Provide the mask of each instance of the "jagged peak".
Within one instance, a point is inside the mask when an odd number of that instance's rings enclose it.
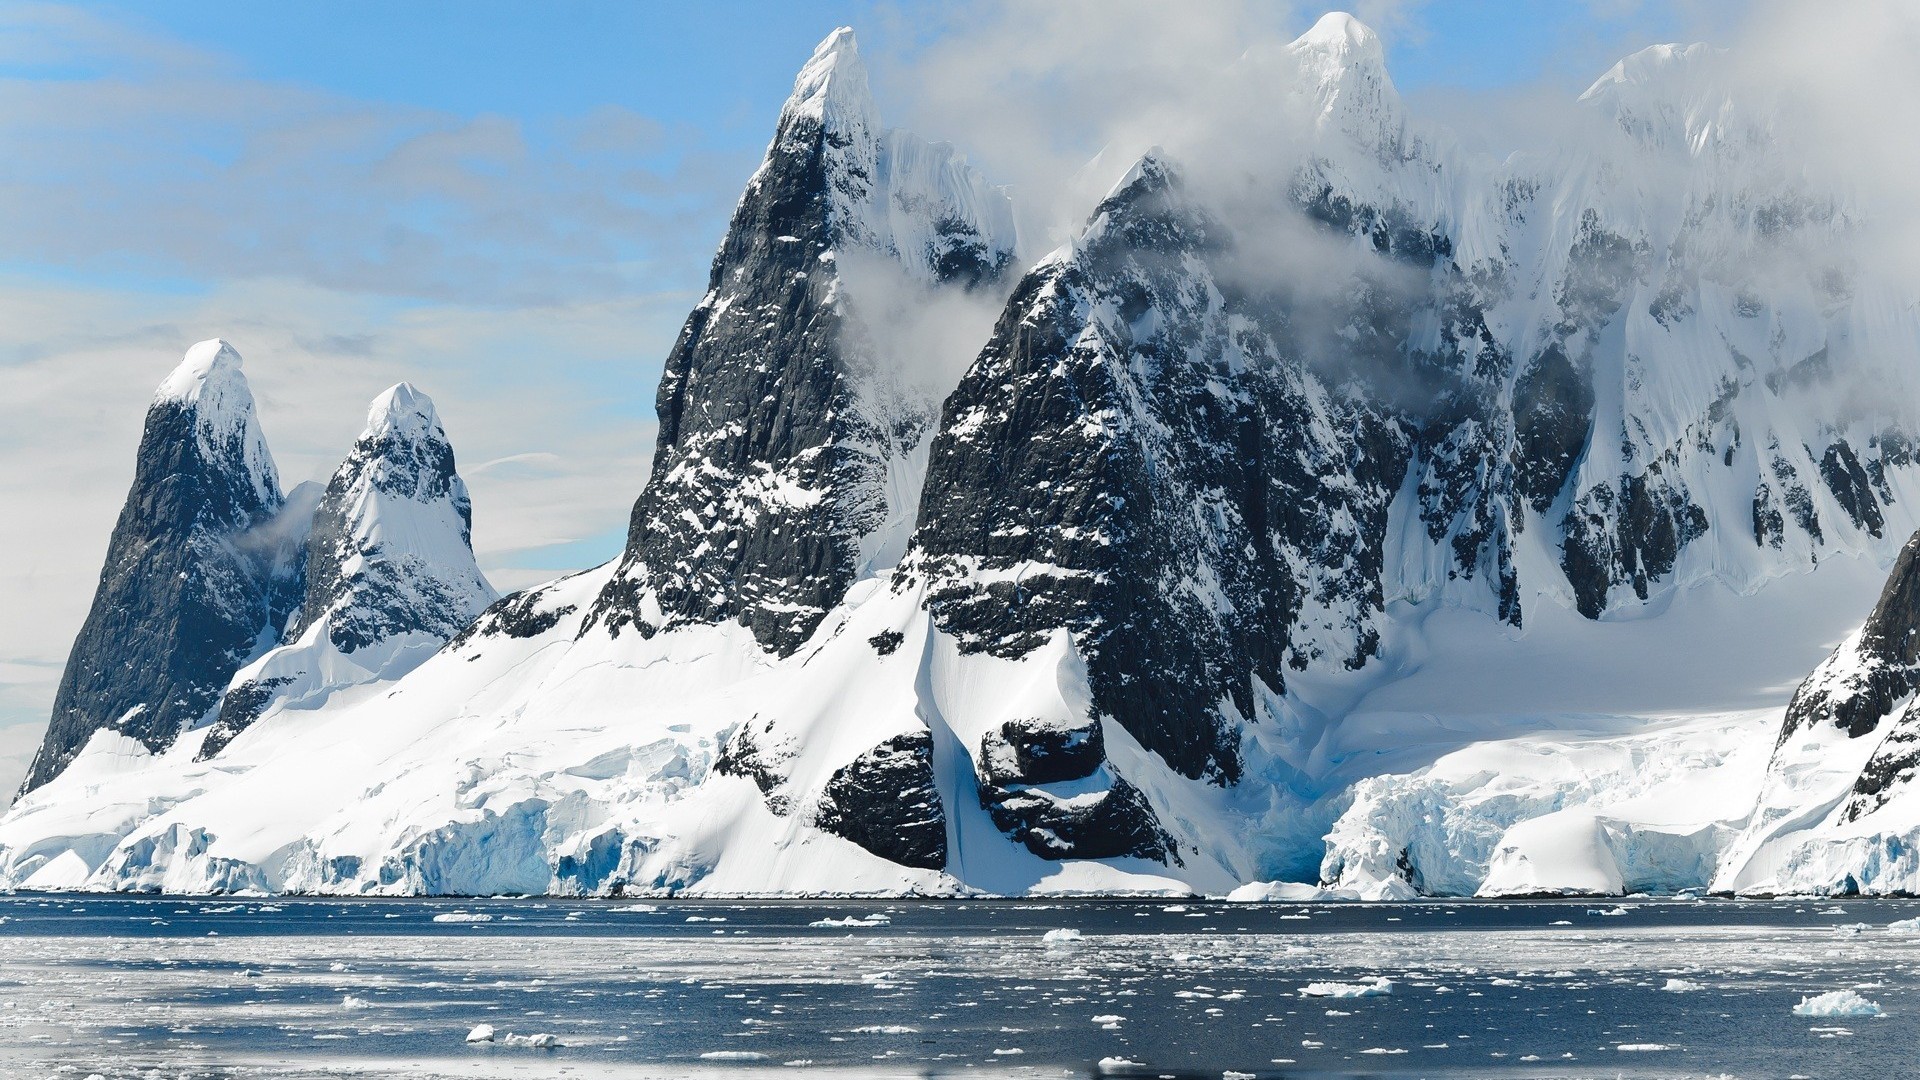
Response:
[[[861,124],[872,127],[873,107],[867,71],[859,55],[854,31],[849,27],[840,27],[827,36],[817,47],[796,78],[793,91],[782,110],[782,117],[811,117],[830,130],[842,130],[850,125]]]
[[[1145,151],[1120,180],[1103,196],[1102,203],[1114,199],[1143,181],[1154,186],[1165,186],[1176,179],[1176,171],[1170,162],[1168,153],[1157,144]]]
[[[408,382],[400,382],[374,398],[369,409],[367,424],[363,439],[394,438],[410,440],[433,439],[445,440],[445,434],[432,399]]]

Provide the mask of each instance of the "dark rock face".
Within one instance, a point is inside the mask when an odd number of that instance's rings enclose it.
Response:
[[[1837,501],[1856,525],[1875,537],[1881,536],[1885,524],[1884,517],[1872,480],[1852,448],[1844,439],[1828,447],[1820,462],[1820,474]]]
[[[814,818],[815,826],[848,840],[881,857],[905,866],[936,870],[944,868],[948,857],[946,817],[934,778],[932,736],[920,730],[895,737],[868,750],[835,772],[823,790]]]
[[[1706,533],[1709,524],[1704,510],[1691,502],[1684,486],[1665,480],[1657,462],[1644,475],[1622,476],[1615,487],[1595,486],[1585,491],[1564,522],[1563,568],[1575,592],[1579,612],[1589,618],[1597,618],[1606,608],[1609,589],[1618,584],[1628,584],[1640,600],[1648,599],[1651,583],[1671,573],[1683,546]]]
[[[1920,537],[1919,533],[1904,545],[1880,598],[1858,637],[1845,643],[1798,688],[1790,704],[1779,742],[1784,743],[1791,735],[1817,725],[1830,724],[1857,738],[1874,731],[1884,719],[1920,687]],[[1876,792],[1886,784],[1886,775],[1871,783]],[[1897,756],[1898,747],[1887,748]]]
[[[1559,496],[1580,460],[1589,439],[1595,397],[1589,376],[1576,367],[1561,344],[1555,343],[1544,349],[1517,381],[1514,392],[1515,454],[1515,477],[1517,489],[1536,511],[1545,512]]]
[[[1001,787],[1016,784],[1041,785],[1081,779],[1091,775],[1107,760],[1101,725],[1092,719],[1080,726],[1051,724],[1040,720],[1010,720],[984,738],[979,761],[982,779]]]
[[[1048,859],[1096,859],[1129,857],[1176,864],[1181,863],[1172,841],[1160,827],[1146,795],[1124,779],[1115,776],[1103,797],[1090,804],[1070,803],[1041,789],[1003,789],[983,784],[980,790],[981,803],[997,826],[1037,856]]]
[[[932,404],[877,410],[861,391],[887,358],[876,358],[854,312],[837,262],[850,251],[874,251],[924,275],[926,287],[966,287],[995,279],[1011,261],[1011,240],[897,187],[901,133],[881,133],[867,114],[865,77],[844,31],[822,45],[785,110],[767,159],[742,198],[713,264],[708,294],[690,315],[667,361],[657,400],[660,429],[649,483],[633,509],[626,554],[586,621],[617,634],[630,627],[647,636],[681,625],[739,621],[765,647],[783,656],[799,648],[855,579],[860,563],[859,540],[883,524],[888,510],[884,488],[888,461],[923,439],[935,416]],[[878,237],[869,218],[931,213],[925,247],[902,251],[899,240]]]
[[[131,489],[115,528],[92,608],[70,655],[46,737],[22,789],[29,792],[57,776],[97,729],[112,728],[159,752],[215,710],[231,676],[272,642],[297,596],[298,573],[284,542],[292,525],[276,521],[284,500],[253,414],[253,402],[236,354],[221,341],[197,345],[148,411]]]
[[[1049,859],[1130,857],[1179,862],[1177,854],[1145,795],[1125,779],[1103,774],[1107,759],[1100,721],[1092,719],[1077,725],[1035,720],[1010,720],[984,738],[978,758],[979,798],[995,824],[1038,856]]]
[[[1105,202],[1072,258],[1043,265],[1018,286],[989,344],[949,401],[931,455],[913,552],[895,577],[898,588],[924,577],[928,608],[964,651],[1021,657],[1064,628],[1086,661],[1096,706],[1185,775],[1231,782],[1239,776],[1238,733],[1220,710],[1253,715],[1256,683],[1279,692],[1289,664],[1302,665],[1320,648],[1359,664],[1378,647],[1368,620],[1380,607],[1380,542],[1387,507],[1406,470],[1408,436],[1367,408],[1329,396],[1282,346],[1269,312],[1239,308],[1212,285],[1204,266],[1225,254],[1232,238],[1186,201],[1170,171],[1149,158],[1132,182]],[[1282,632],[1308,614],[1331,630],[1320,638]]]
[[[576,605],[552,602],[556,583],[505,596],[495,602],[456,635],[449,644],[460,646],[482,636],[498,636],[521,639],[538,637],[552,630],[564,619],[578,610]]]

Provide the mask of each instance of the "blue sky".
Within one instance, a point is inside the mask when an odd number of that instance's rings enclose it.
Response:
[[[796,69],[835,25],[858,28],[883,118],[962,145],[989,176],[1020,186],[1042,172],[1033,155],[1072,164],[1099,147],[1100,111],[1126,108],[1124,94],[1177,90],[1184,65],[1215,63],[1259,40],[1290,40],[1321,10],[1244,0],[1175,5],[1139,0],[650,3],[476,0],[111,0],[71,3],[0,3],[0,305],[0,505],[35,508],[0,524],[0,774],[45,718],[64,655],[83,614],[128,480],[146,398],[191,342],[224,335],[244,354],[268,437],[287,482],[326,477],[359,429],[368,399],[403,378],[436,397],[475,497],[475,546],[494,581],[507,590],[614,555],[652,448],[654,382],[740,190],[764,147]],[[1619,56],[1650,42],[1723,37],[1743,9],[1732,0],[1429,3],[1373,0],[1353,8],[1383,34],[1395,79],[1417,109],[1472,125],[1521,99],[1569,100]]]

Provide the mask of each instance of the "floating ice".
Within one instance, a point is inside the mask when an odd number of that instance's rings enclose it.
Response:
[[[1631,1044],[1619,1044],[1615,1048],[1618,1052],[1655,1052],[1668,1051],[1673,1049],[1671,1045],[1656,1043],[1635,1043]]]
[[[1079,930],[1070,928],[1059,928],[1046,931],[1042,938],[1043,942],[1049,945],[1062,945],[1078,943],[1083,940],[1083,935]]]
[[[560,1045],[556,1036],[548,1033],[536,1033],[529,1035],[508,1034],[504,1041],[506,1046],[536,1049],[553,1049]]]
[[[1888,924],[1886,928],[1888,932],[1899,933],[1920,933],[1920,917],[1895,921]]]
[[[1837,990],[1809,997],[1803,997],[1800,1003],[1793,1008],[1794,1015],[1810,1017],[1873,1017],[1882,1015],[1881,1005],[1865,998],[1854,990]]]
[[[863,917],[849,916],[837,919],[830,917],[814,921],[808,924],[810,928],[866,928],[878,926],[889,925],[891,921],[890,917],[879,913],[874,913]]]
[[[1676,993],[1684,993],[1693,992],[1705,989],[1703,984],[1679,978],[1669,978],[1662,988],[1665,992]]]
[[[482,913],[452,912],[433,915],[432,921],[439,923],[485,923],[493,921],[493,915]]]
[[[496,1035],[495,1028],[491,1025],[482,1023],[474,1026],[467,1035],[465,1041],[469,1043],[488,1043],[494,1041]]]
[[[709,1051],[699,1055],[701,1060],[712,1061],[755,1062],[768,1060],[767,1054],[749,1051]]]
[[[363,998],[349,994],[342,999],[341,1007],[346,1010],[363,1010],[371,1007],[369,1002]]]
[[[1394,985],[1392,980],[1382,976],[1377,976],[1363,983],[1315,982],[1299,989],[1299,994],[1308,997],[1353,998],[1384,996],[1392,994]]]
[[[1099,1070],[1105,1072],[1131,1068],[1137,1068],[1142,1067],[1142,1063],[1118,1056],[1101,1057],[1096,1066]]]

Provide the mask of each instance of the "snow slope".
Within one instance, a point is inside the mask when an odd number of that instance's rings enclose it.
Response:
[[[1010,203],[952,149],[879,126],[851,32],[831,34],[802,70],[660,385],[661,442],[620,560],[497,602],[396,682],[399,665],[346,672],[309,627],[253,673],[291,663],[303,708],[271,707],[224,748],[195,732],[164,746],[96,733],[65,771],[0,817],[0,883],[32,887],[364,893],[926,893],[1193,892],[1258,897],[1568,894],[1734,887],[1830,888],[1860,865],[1884,889],[1912,879],[1904,787],[1863,818],[1834,821],[1880,745],[1821,726],[1770,759],[1779,714],[1805,673],[1854,630],[1920,508],[1903,370],[1920,346],[1918,310],[1837,259],[1858,229],[1842,194],[1812,190],[1769,139],[1768,101],[1735,100],[1712,49],[1657,47],[1624,60],[1582,98],[1583,122],[1550,154],[1472,161],[1405,110],[1370,29],[1333,14],[1281,53],[1244,62],[1303,123],[1250,221],[1196,144],[1148,154],[1094,207],[1072,241],[1021,270]],[[900,312],[988,300],[998,314],[964,364],[926,363]],[[470,561],[451,493],[395,516],[455,581]],[[1274,225],[1320,257],[1306,277],[1262,264]]]

